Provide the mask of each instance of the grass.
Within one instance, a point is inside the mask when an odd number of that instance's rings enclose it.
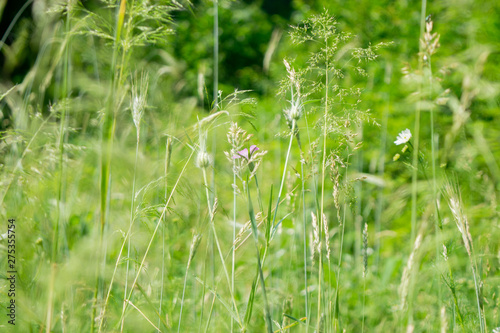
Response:
[[[497,101],[500,91],[495,79],[497,48],[470,37],[465,52],[457,52],[458,32],[441,22],[452,19],[456,9],[422,2],[410,9],[415,18],[387,20],[402,27],[396,32],[364,31],[343,13],[315,6],[308,10],[297,5],[279,42],[268,34],[264,75],[241,63],[245,70],[230,68],[228,36],[238,35],[235,41],[245,39],[266,25],[239,34],[244,21],[260,10],[258,6],[216,1],[206,4],[185,2],[159,3],[120,0],[91,8],[80,3],[50,4],[46,20],[35,23],[47,29],[32,69],[21,79],[7,76],[0,86],[2,112],[0,216],[16,219],[17,324],[0,323],[0,327],[16,332],[345,332],[493,332],[500,328],[499,273],[500,230],[498,197],[500,186]],[[255,91],[234,89],[228,81],[228,71],[238,78],[252,76],[258,87]],[[184,28],[194,21],[207,29],[205,38],[194,28],[198,40],[177,44]],[[187,64],[203,49],[208,59],[198,59],[195,77]],[[405,128],[412,128],[411,135],[400,146],[392,143]],[[175,59],[182,48],[191,46],[190,54]],[[15,51],[13,44],[6,43],[5,55]],[[0,247],[7,252],[7,239],[1,236]],[[429,10],[441,10],[440,15],[428,17]],[[4,287],[1,302],[10,302]],[[469,17],[464,29],[477,22]],[[352,17],[364,17],[358,7]]]

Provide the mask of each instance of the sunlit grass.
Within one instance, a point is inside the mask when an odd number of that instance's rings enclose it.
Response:
[[[264,67],[260,92],[233,89],[227,82],[227,36],[231,36],[230,17],[246,18],[239,3],[216,1],[208,3],[155,3],[139,0],[122,0],[90,9],[79,3],[49,4],[48,20],[35,23],[45,32],[36,62],[21,82],[2,81],[0,95],[5,130],[1,134],[0,214],[4,220],[15,217],[18,222],[16,255],[19,275],[16,295],[18,323],[14,328],[2,321],[0,327],[20,332],[397,332],[490,332],[500,327],[499,274],[500,229],[498,197],[500,186],[497,101],[500,88],[486,71],[494,46],[468,47],[465,53],[455,54],[440,15],[430,17],[426,0],[411,12],[421,23],[421,33],[400,37],[407,31],[354,35],[362,29],[333,16],[332,10],[297,8],[281,38],[269,37]],[[193,55],[205,50],[194,77],[186,59],[175,59],[176,29],[183,30],[191,20],[210,21],[209,41],[194,31]],[[7,239],[1,236],[0,249],[7,251]],[[412,50],[401,50],[402,38]],[[16,50],[6,43],[6,54]]]

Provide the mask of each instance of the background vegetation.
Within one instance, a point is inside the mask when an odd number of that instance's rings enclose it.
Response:
[[[500,228],[498,196],[500,192],[500,83],[500,4],[496,1],[229,1],[103,0],[99,1],[5,0],[0,1],[1,22],[0,141],[0,182],[1,252],[7,254],[6,220],[16,218],[17,319],[15,328],[2,316],[1,330],[16,332],[500,332]],[[402,145],[393,143],[405,128],[413,135]],[[0,304],[7,305],[7,283],[0,283]],[[1,267],[7,267],[7,257],[1,256]]]

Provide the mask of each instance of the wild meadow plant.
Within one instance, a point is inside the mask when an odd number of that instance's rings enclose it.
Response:
[[[410,74],[407,68],[402,68],[407,80],[415,85],[417,90],[410,99],[415,105],[415,111],[414,134],[408,129],[401,132],[394,143],[398,145],[405,144],[401,150],[403,157],[398,153],[392,159],[396,161],[402,158],[403,162],[409,167],[412,173],[412,192],[411,239],[414,244],[413,249],[402,277],[400,288],[401,305],[400,310],[407,315],[407,331],[414,331],[413,314],[413,307],[412,303],[414,282],[410,281],[416,272],[412,272],[415,258],[422,242],[423,233],[422,228],[427,225],[427,217],[422,216],[421,226],[416,226],[419,219],[417,210],[419,205],[418,199],[420,195],[419,176],[422,175],[426,182],[431,184],[432,199],[434,210],[433,214],[435,229],[434,241],[435,245],[435,258],[437,266],[440,258],[440,231],[442,224],[439,208],[437,184],[437,175],[435,166],[436,158],[434,123],[434,110],[436,106],[445,103],[447,91],[441,88],[440,84],[433,85],[435,80],[432,73],[431,58],[436,52],[439,47],[439,40],[440,36],[436,33],[432,33],[433,23],[430,15],[424,19],[426,11],[426,1],[422,1],[421,20],[418,61],[419,66],[417,70]],[[431,149],[429,162],[426,155],[421,149],[421,111],[429,111]],[[440,303],[442,299],[441,292],[441,284],[438,283],[438,299]],[[430,163],[432,172],[430,180],[427,171]],[[434,101],[436,91],[440,94]],[[436,273],[439,281],[439,272]],[[421,231],[415,236],[417,230]],[[410,301],[406,300],[409,295]]]
[[[422,22],[418,70],[410,71],[408,67],[403,68],[404,80],[418,89],[408,100],[416,105],[416,113],[415,134],[407,130],[401,132],[394,143],[398,145],[405,144],[400,153],[394,156],[393,161],[402,161],[412,170],[412,230],[421,230],[426,225],[431,214],[435,227],[435,234],[425,237],[434,241],[434,262],[437,285],[437,299],[440,305],[445,298],[441,291],[441,280],[451,293],[451,299],[448,306],[452,310],[453,326],[457,322],[463,332],[474,328],[482,332],[486,331],[486,325],[483,304],[484,295],[481,295],[480,278],[472,249],[472,239],[463,209],[463,205],[457,179],[452,182],[447,179],[455,174],[448,167],[452,136],[456,138],[456,129],[464,126],[464,119],[468,117],[464,110],[470,107],[470,98],[475,98],[467,90],[468,85],[463,86],[461,103],[451,90],[443,87],[443,83],[457,64],[447,64],[438,69],[432,67],[432,57],[439,48],[440,35],[433,32],[433,21],[430,15]],[[463,238],[463,242],[468,254],[473,277],[477,308],[477,320],[474,324],[464,319],[464,312],[468,312],[461,303],[453,270],[454,266],[450,257],[453,247],[453,237],[445,226],[449,220],[442,208],[441,193],[447,198],[452,215]],[[411,304],[415,301],[415,283],[410,279],[418,279],[418,271],[411,273],[417,259],[417,253],[422,243],[422,232],[419,231],[400,284],[401,309],[406,319],[402,318],[401,326],[406,323],[406,331],[412,331],[417,328],[414,322],[413,312],[416,306]],[[445,105],[452,110],[455,118],[449,132],[441,136],[435,132],[436,110],[442,110]],[[420,111],[428,111],[430,138],[425,142],[419,134],[420,128]],[[421,217],[421,226],[416,227],[418,205],[426,208],[419,208],[424,212]],[[430,191],[431,204],[424,204],[417,197],[427,197]],[[441,317],[441,331],[445,331],[447,326],[446,318]],[[444,147],[439,149],[438,144],[444,135]],[[441,159],[440,170],[436,168],[438,159]],[[425,17],[425,2],[421,16]],[[431,150],[427,151],[427,142],[430,142]],[[428,213],[431,206],[434,213]],[[443,315],[444,304],[440,307]],[[431,169],[430,176],[428,171],[429,165]],[[438,113],[438,119],[443,116]],[[418,180],[421,176],[423,181]]]
[[[353,75],[366,76],[364,64],[377,58],[376,51],[389,44],[382,43],[366,48],[354,48],[347,42],[355,36],[338,30],[338,22],[326,11],[325,13],[306,19],[302,24],[292,27],[290,38],[294,44],[311,44],[314,51],[307,60],[307,67],[296,72],[285,62],[289,74],[287,79],[282,82],[280,92],[283,96],[287,90],[291,91],[291,108],[284,114],[288,123],[292,122],[291,130],[300,145],[296,123],[307,98],[312,105],[308,113],[315,119],[312,128],[319,130],[313,138],[307,128],[310,150],[307,163],[312,176],[314,203],[311,214],[313,222],[314,244],[313,248],[317,258],[317,294],[316,331],[326,331],[337,330],[339,325],[341,277],[342,259],[347,210],[353,200],[351,181],[347,177],[351,155],[361,147],[361,142],[356,142],[357,133],[351,127],[365,122],[376,124],[369,111],[361,108],[361,88],[346,84],[344,78]],[[326,194],[329,190],[332,194],[339,230],[337,267],[334,271],[331,262],[330,238],[326,206]],[[308,310],[306,310],[307,324],[313,321]],[[332,184],[326,183],[329,168]],[[332,273],[336,282],[332,284]],[[327,263],[322,262],[325,254]],[[306,277],[306,294],[308,293]],[[324,251],[321,244],[325,244]]]
[[[218,81],[230,70],[227,49],[231,23],[219,18],[243,19],[246,15],[229,15],[234,2],[212,1],[206,14],[195,11],[200,4],[135,0],[103,1],[96,8],[81,2],[51,3],[40,54],[24,81],[13,86],[1,86],[0,103],[13,113],[3,118],[1,124],[13,123],[2,135],[0,162],[0,213],[4,218],[15,210],[19,221],[19,323],[16,331],[77,332],[324,332],[375,331],[440,332],[497,331],[500,324],[498,289],[498,146],[494,140],[498,133],[486,120],[498,118],[493,112],[483,115],[479,110],[494,110],[498,89],[482,69],[490,64],[491,48],[478,48],[462,55],[442,56],[440,16],[427,17],[427,2],[422,1],[419,53],[411,59],[419,64],[405,66],[399,82],[397,62],[380,65],[377,53],[389,43],[358,45],[362,42],[324,9],[289,27],[289,38],[280,40],[280,29],[276,27],[264,57],[265,89],[271,91],[272,80],[283,76],[278,88],[282,103],[268,93],[237,90],[224,96],[228,86]],[[189,29],[188,20],[210,21],[212,41],[199,37],[191,52],[206,52],[212,60],[197,64],[198,98],[187,87],[193,81],[187,60],[175,58],[173,29]],[[370,99],[383,84],[391,87],[385,95]],[[399,117],[395,109],[412,111],[412,117]],[[213,76],[213,87],[205,87],[205,76]],[[16,48],[4,49],[7,58]],[[383,113],[381,129],[377,117]]]
[[[115,133],[116,119],[123,100],[125,81],[129,68],[128,64],[129,54],[134,48],[146,42],[152,42],[164,36],[171,31],[166,29],[164,24],[170,22],[169,12],[173,9],[166,6],[160,6],[156,8],[144,8],[149,5],[145,2],[133,2],[127,8],[127,1],[120,1],[117,11],[115,28],[113,32],[104,30],[104,23],[101,17],[88,12],[85,20],[89,23],[87,33],[97,37],[107,37],[113,41],[113,50],[110,67],[110,83],[102,128],[102,148],[100,174],[100,214],[101,228],[100,237],[101,241],[100,249],[103,262],[102,266],[105,267],[106,257],[105,244],[103,240],[107,217],[109,192],[113,144]],[[136,87],[132,97],[132,108],[134,124],[137,129],[137,150],[139,143],[140,120],[144,108],[145,100],[145,91],[138,92]],[[98,268],[94,296],[95,301],[92,314],[91,331],[93,331],[98,307],[97,302],[100,297],[100,276],[102,272]],[[157,29],[148,31],[135,35],[133,30],[152,19],[162,23]],[[122,316],[121,331],[123,331],[124,312],[128,304],[124,299]],[[135,197],[135,173],[134,171],[133,190],[132,196]],[[101,331],[103,319],[100,314],[99,325]],[[134,201],[132,200],[131,216],[133,215]],[[143,77],[142,90],[147,83]],[[127,269],[126,280],[127,282],[129,264],[127,260]],[[124,295],[127,295],[127,283],[126,281]],[[102,312],[105,313],[106,303]],[[138,154],[136,149],[136,159]]]
[[[480,288],[481,283],[480,278],[477,273],[478,268],[475,254],[474,253],[473,240],[470,231],[469,223],[463,209],[463,205],[460,191],[457,185],[450,182],[445,185],[444,189],[449,201],[449,207],[451,211],[457,227],[462,237],[466,251],[470,261],[470,265],[473,277],[476,296],[477,305],[480,328],[481,333],[486,331],[486,326],[484,314],[483,302],[481,300],[481,293]]]
[[[127,242],[127,261],[125,277],[125,282],[124,295],[127,294],[128,279],[130,266],[131,244],[131,239],[132,229],[135,219],[136,178],[140,141],[141,123],[144,111],[145,111],[147,104],[148,76],[143,73],[139,80],[137,77],[132,88],[132,92],[130,100],[130,108],[134,125],[136,129],[136,146],[132,189],[129,227],[119,253],[106,295],[102,312],[102,317],[105,317],[106,309],[108,303],[117,269],[121,259],[121,255]],[[104,320],[101,320],[99,326],[99,331],[102,331]],[[126,303],[124,299],[123,305],[125,308]],[[123,328],[123,320],[121,326]]]

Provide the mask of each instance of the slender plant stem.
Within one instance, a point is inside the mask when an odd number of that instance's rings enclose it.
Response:
[[[123,307],[126,304],[125,299],[126,294],[127,296],[128,278],[130,269],[130,265],[131,257],[130,259],[131,247],[131,233],[132,225],[134,220],[135,200],[135,194],[136,178],[137,170],[138,156],[140,137],[139,133],[140,131],[138,128],[137,133],[136,150],[135,157],[134,170],[132,188],[132,192],[130,212],[130,228],[129,226],[130,234],[128,235],[127,246],[127,255],[126,270],[125,279],[124,294],[124,298]],[[121,324],[121,331],[123,331],[124,325],[124,321],[125,317],[124,317]]]
[[[232,250],[231,273],[231,290],[234,295],[235,289],[235,261],[236,247],[234,246],[236,237],[236,212],[237,208],[236,199],[237,199],[235,190],[233,187],[233,219],[232,242],[233,245]],[[235,166],[235,160],[233,163],[233,184],[236,184],[236,171],[234,170]],[[231,332],[233,332],[234,328],[234,320],[231,316]]]
[[[32,4],[34,0],[29,0],[24,3],[24,4],[18,11],[10,23],[3,35],[1,40],[0,41],[0,51],[2,50],[4,45],[5,45],[5,42],[10,35],[10,33],[16,24],[18,20],[22,17],[22,15],[27,8]]]
[[[189,266],[188,266],[185,273],[183,286],[181,302],[180,309],[179,320],[178,324],[178,328],[177,332],[180,333],[181,324],[182,320],[183,308],[185,296],[185,292],[187,283],[188,272],[189,270]]]
[[[412,187],[411,198],[412,202],[411,211],[411,243],[414,243],[416,231],[417,211],[417,195],[418,187],[417,189],[418,175],[418,158],[419,140],[420,118],[420,101],[417,107],[415,118],[415,130],[414,128],[415,136],[414,134],[415,141],[413,153],[413,159],[412,166],[413,164],[412,173]]]
[[[464,325],[462,313],[461,313],[456,292],[455,284],[451,267],[450,263],[446,260],[449,272],[449,278],[450,282],[445,282],[451,291],[454,303],[456,312],[461,326],[463,331],[465,332],[465,327]]]
[[[435,240],[436,262],[439,260],[440,256],[441,231],[442,227],[438,204],[438,199],[436,177],[436,152],[434,130],[434,107],[432,106],[429,111],[430,117],[431,146],[431,154],[432,176],[432,188],[433,196],[435,227]],[[432,101],[433,83],[433,79],[431,57],[430,53],[428,57],[429,75],[429,84],[428,82],[429,90],[429,97]],[[440,281],[439,277],[437,278],[438,284],[438,297],[439,309],[442,305],[442,290]],[[435,273],[439,276],[439,271]]]
[[[116,118],[116,103],[115,99],[116,91],[116,66],[118,52],[121,39],[121,32],[123,27],[126,10],[126,0],[121,0],[120,5],[118,8],[114,42],[111,69],[111,73],[110,90],[107,99],[107,104],[102,131],[102,146],[101,159],[100,182],[100,230],[98,254],[99,259],[104,252],[103,246],[104,246],[103,236],[107,218],[108,199],[108,195],[110,183],[110,178],[111,158]],[[94,293],[94,299],[91,317],[91,333],[95,331],[95,321],[96,317],[99,292],[100,274],[99,261],[97,259],[96,277],[96,281]],[[106,259],[103,255],[103,261]]]
[[[479,292],[480,285],[478,282],[479,275],[477,267],[477,262],[476,262],[474,253],[469,257],[473,276],[474,280],[476,299],[477,305],[480,324],[481,333],[486,333],[486,326],[485,319],[481,303],[480,296],[480,290]],[[472,244],[470,244],[471,250],[472,248]]]
[[[219,23],[218,0],[213,0],[214,19],[213,20],[213,62],[214,60],[213,69],[213,105],[212,110],[218,110],[219,104],[218,78],[219,74]],[[212,174],[211,187],[211,192],[212,198],[208,200],[209,209],[211,208],[215,200],[216,189],[215,186],[215,167],[210,170]],[[215,282],[215,264],[213,244],[212,238],[210,238],[210,242],[212,245],[210,253],[211,254],[212,270],[212,278],[214,284]],[[212,156],[216,156],[217,139],[215,130],[212,133]],[[207,329],[210,322],[211,316],[213,312],[215,300],[215,294],[207,323]],[[228,285],[231,290],[231,295],[235,295],[232,288],[232,284]],[[233,328],[233,319],[231,316],[231,332]],[[235,303],[233,297],[233,306]],[[216,236],[214,231],[214,233],[214,239]],[[226,269],[224,262],[224,269]],[[208,194],[208,187],[207,192]]]
[[[347,204],[345,201],[343,207],[343,212],[342,221],[338,221],[341,223],[340,246],[337,273],[336,282],[336,286],[334,302],[335,302],[334,307],[334,317],[339,317],[340,309],[338,298],[341,296],[339,290],[340,286],[341,268],[342,263],[343,247],[345,231],[346,218]],[[347,157],[345,175],[345,179],[347,179],[348,170],[349,162],[349,157]],[[338,320],[335,318],[335,322],[334,326],[336,329],[339,324]]]
[[[202,168],[204,184],[207,198],[207,201],[210,218],[210,226],[211,226],[214,238],[220,258],[223,268],[223,269],[227,282],[230,292],[231,299],[237,316],[240,327],[243,327],[242,323],[237,307],[233,292],[232,293],[230,278],[227,269],[225,265],[225,261],[223,256],[218,238],[214,223],[214,213],[211,205],[210,204],[210,198],[208,189],[206,172],[206,168]]]
[[[211,240],[207,241],[207,245],[205,253],[205,259],[203,262],[203,284],[201,302],[200,321],[198,331],[201,332],[202,328],[204,313],[205,298],[206,292],[207,269],[207,260],[210,241]],[[209,239],[211,238],[211,234],[209,234]],[[209,233],[211,233],[211,230],[209,230]]]
[[[127,293],[128,278],[129,270],[130,254],[131,240],[130,242],[132,228],[134,223],[135,195],[136,176],[138,160],[138,152],[140,141],[140,136],[139,129],[137,129],[137,135],[134,167],[131,200],[129,227],[122,245],[117,259],[115,265],[104,303],[101,316],[102,317],[99,324],[98,332],[101,332],[104,324],[105,316],[114,280],[120,260],[121,260],[123,251],[126,243],[128,247],[127,250],[127,261],[125,279],[125,287],[124,298]],[[125,298],[122,305],[125,306]],[[123,321],[120,328],[123,329]]]
[[[161,278],[160,297],[159,312],[158,327],[160,326],[162,311],[165,275],[165,239],[166,235],[165,231],[166,229],[166,220],[164,220],[164,224],[162,227],[162,267]],[[171,157],[172,144],[172,140],[169,136],[166,141],[165,160],[165,168],[164,173],[165,181],[164,200],[167,201],[168,189],[168,174],[170,161]]]
[[[60,122],[58,146],[59,150],[59,166],[58,189],[57,212],[57,217],[54,225],[52,245],[51,262],[51,276],[50,280],[46,324],[46,333],[50,333],[52,326],[52,317],[54,297],[54,286],[56,277],[58,245],[59,241],[59,230],[63,213],[61,203],[65,199],[63,198],[64,168],[64,142],[66,123],[67,100],[69,92],[69,49],[70,45],[69,41],[70,37],[70,24],[71,2],[69,0],[67,4],[65,28],[66,37],[68,40],[65,44],[63,71],[63,81],[61,97],[62,97],[62,109]]]
[[[363,296],[362,313],[362,331],[360,332],[364,333],[365,321],[365,309],[366,291],[366,277],[364,274],[363,279]]]
[[[280,200],[282,193],[285,180],[287,167],[290,155],[291,149],[292,144],[294,136],[293,134],[295,130],[296,124],[296,123],[295,119],[292,123],[292,127],[291,131],[289,144],[286,157],[280,185],[280,189],[278,195],[273,218],[271,225],[273,227],[274,227],[280,202]]]
[[[328,40],[325,36],[325,100],[323,132],[323,144],[322,161],[321,196],[320,204],[319,225],[319,243],[321,244],[322,241],[323,225],[326,221],[323,221],[324,209],[324,193],[326,169],[326,149],[327,127],[327,120],[329,104],[329,70],[328,47]],[[323,275],[322,268],[322,253],[320,250],[319,255],[318,278],[318,296],[317,307],[318,305],[317,314],[317,327],[316,331],[319,332],[321,324],[321,315],[322,273]]]
[[[308,290],[307,267],[307,222],[306,213],[305,194],[305,190],[304,167],[304,163],[301,162],[301,178],[302,193],[303,226],[303,248],[304,270],[304,275],[305,297],[305,306],[306,328],[306,333],[310,332],[309,331],[309,322],[310,320],[308,311],[309,307],[308,294]]]
[[[416,232],[417,216],[418,192],[418,173],[419,151],[420,129],[421,100],[418,100],[415,116],[414,135],[414,146],[412,164],[412,180],[411,203],[412,201],[411,210],[411,244],[415,243]],[[427,4],[426,0],[422,0],[421,6],[419,44],[419,53],[422,53],[422,46],[420,42],[420,37],[423,36],[425,23],[426,4]],[[408,325],[411,325],[413,321],[413,316],[412,311],[413,307],[409,304],[408,309]],[[423,69],[423,63],[419,58],[419,68],[421,72]],[[422,92],[422,84],[419,84],[419,92]]]
[[[434,134],[434,109],[432,106],[429,113],[430,115],[430,120],[431,142],[431,154],[432,174],[432,178],[433,198],[435,210],[436,232],[438,232],[441,227],[441,222],[439,216],[439,211],[437,203],[437,194],[436,171],[436,152]],[[429,55],[429,72],[430,70],[429,79],[429,93],[432,94],[432,84],[433,82],[432,77],[432,73],[431,60]]]
[[[182,169],[176,181],[164,206],[160,217],[159,218],[142,259],[133,282],[129,289],[129,293],[127,299],[127,300],[131,300],[132,295],[134,291],[135,286],[137,285],[137,281],[143,269],[145,261],[150,250],[156,234],[158,231],[160,225],[164,219],[166,213],[173,196],[188,165],[195,151],[192,151]],[[122,313],[119,319],[120,324],[121,323],[125,314],[127,307],[128,303],[127,301],[127,305],[122,309]]]
[[[214,64],[214,73],[213,82],[214,86],[213,90],[214,108],[216,111],[218,104],[218,83],[219,51],[219,26],[218,19],[219,21],[218,10],[218,0],[213,0],[214,17],[213,30],[214,46],[213,50]]]
[[[255,216],[251,199],[250,192],[249,188],[247,189],[248,195],[249,214],[252,226],[252,231],[256,252],[258,267],[258,271],[261,283],[262,290],[263,294],[265,314],[266,326],[268,333],[273,333],[272,326],[270,307],[268,302],[264,276],[262,268],[263,264],[261,261],[259,248],[258,241],[258,233],[257,224],[255,220]],[[266,251],[269,244],[269,238],[268,238],[266,247]],[[293,137],[293,131],[292,133],[292,139]]]
[[[307,320],[306,323],[307,324],[306,329],[306,333],[309,331],[310,321],[310,316],[312,308],[312,304],[310,301],[308,307],[307,305],[306,314],[309,314],[309,316],[306,315]],[[317,180],[317,176],[315,172],[313,172],[312,176],[313,189],[313,193],[317,193],[317,186],[318,188]],[[311,145],[311,139],[309,129],[307,113],[306,115],[305,113],[304,117],[306,124],[307,133],[309,145]],[[314,198],[316,209],[317,211],[319,208],[319,202],[317,196],[315,194]],[[309,152],[309,155],[311,163],[315,163],[314,162],[312,151],[312,148]],[[308,299],[308,292],[306,287],[306,295]],[[305,252],[307,252],[307,249],[305,249]],[[306,238],[306,235],[303,236]],[[307,276],[307,272],[306,270],[306,274]],[[306,223],[305,220],[304,223]]]
[[[206,324],[204,332],[207,333],[210,326],[211,321],[214,309],[216,296],[216,288],[214,291],[214,294],[212,298],[212,303],[210,307],[209,315],[207,320],[207,324]]]
[[[158,321],[158,326],[159,328],[161,322],[162,308],[164,292],[165,272],[165,242],[166,232],[165,234],[166,226],[166,221],[164,221],[164,225],[162,227],[162,231],[161,235],[162,239],[162,257],[161,278],[160,295],[159,304],[159,308],[158,312],[159,316]]]
[[[415,115],[414,138],[413,162],[412,163],[413,167],[412,172],[412,198],[411,221],[411,244],[413,244],[415,240],[416,227],[417,213],[417,192],[418,170],[419,148],[420,124],[421,101],[419,100],[417,103],[417,107]],[[421,7],[420,35],[418,36],[423,36],[424,30],[425,21],[426,5],[426,0],[422,0]],[[419,61],[419,67],[422,71],[422,61]],[[419,51],[422,52],[422,47],[419,42]],[[420,83],[419,87],[419,91],[423,90]]]
[[[385,106],[383,112],[382,124],[381,129],[380,157],[378,169],[378,173],[379,177],[383,178],[385,171],[385,156],[386,148],[387,128],[389,111],[390,95],[389,93],[385,93],[384,96]],[[384,197],[383,188],[380,188],[378,192],[376,213],[375,214],[375,247],[376,251],[375,256],[375,261],[374,265],[377,269],[378,274],[380,255],[381,244],[382,245],[380,234],[381,228],[383,206],[384,202]],[[390,85],[392,73],[392,67],[390,64],[386,64],[386,69],[385,82],[389,87]]]

